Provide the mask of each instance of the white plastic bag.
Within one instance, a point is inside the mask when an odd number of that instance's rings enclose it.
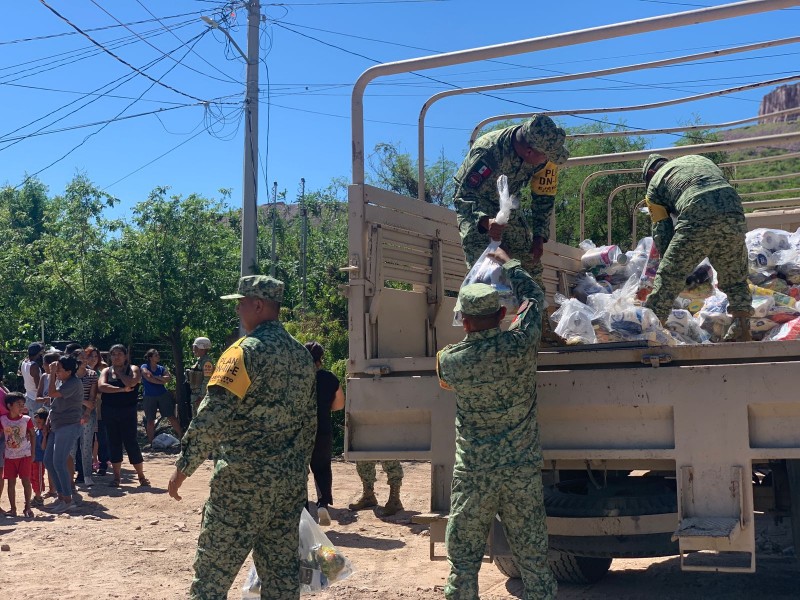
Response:
[[[168,449],[180,445],[180,440],[170,434],[164,432],[156,436],[151,443],[151,447],[154,449]]]
[[[593,344],[598,342],[592,323],[595,313],[590,307],[574,298],[568,299],[557,293],[555,300],[561,306],[549,317],[556,326],[553,331],[570,345],[583,344]]]
[[[461,287],[475,283],[482,283],[490,285],[498,291],[501,305],[506,306],[508,313],[516,312],[518,304],[512,288],[500,263],[488,255],[500,247],[501,242],[492,240],[476,262],[475,262],[462,283]],[[502,225],[507,225],[510,213],[515,206],[516,199],[509,194],[508,184],[506,175],[500,175],[497,180],[500,208],[495,218],[496,222]],[[462,322],[460,310],[454,313],[453,326],[461,326]]]
[[[301,594],[315,593],[328,587],[332,583],[343,580],[350,576],[353,571],[351,562],[333,545],[319,525],[314,520],[305,508],[303,509],[300,520],[299,531],[300,540],[298,552],[300,560],[299,584]],[[255,565],[252,565],[242,590],[242,600],[258,600],[260,596],[261,582],[256,572]]]

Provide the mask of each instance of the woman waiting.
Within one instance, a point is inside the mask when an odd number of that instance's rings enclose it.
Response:
[[[96,409],[97,423],[96,440],[93,446],[93,467],[96,463],[96,470],[98,476],[106,476],[109,461],[108,450],[108,435],[102,417],[102,394],[98,391],[96,395]],[[86,357],[86,363],[88,367],[96,372],[99,377],[103,369],[107,368],[108,364],[103,360],[99,351],[95,346],[89,345],[84,350]]]
[[[150,349],[144,355],[146,361],[140,368],[142,375],[144,391],[143,396],[143,405],[146,421],[146,433],[151,446],[155,435],[156,417],[157,411],[161,413],[161,417],[167,417],[178,438],[182,438],[182,431],[176,415],[176,404],[174,398],[164,385],[172,378],[166,367],[159,364],[161,354],[155,349]]]
[[[137,438],[137,414],[138,390],[141,380],[141,373],[137,366],[129,364],[127,348],[121,344],[114,344],[110,350],[111,366],[104,369],[99,377],[98,390],[103,394],[102,409],[103,418],[109,439],[109,452],[114,477],[109,486],[118,488],[121,484],[121,467],[124,447],[130,463],[137,472],[140,486],[149,486],[150,482],[145,476],[143,470],[143,459]]]
[[[53,475],[58,495],[58,499],[47,507],[52,512],[59,513],[72,509],[75,505],[72,496],[72,483],[67,464],[67,459],[81,432],[81,419],[83,408],[83,385],[75,375],[77,368],[75,358],[64,356],[51,364],[51,368],[48,395],[52,400],[52,407],[47,421],[50,431],[44,458],[46,467]]]

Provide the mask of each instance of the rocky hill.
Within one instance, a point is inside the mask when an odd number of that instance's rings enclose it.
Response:
[[[759,109],[759,116],[792,108],[800,107],[800,83],[795,84],[780,86],[763,97]],[[793,114],[768,117],[759,120],[759,123],[768,123],[772,122],[800,120],[800,113],[793,113]]]

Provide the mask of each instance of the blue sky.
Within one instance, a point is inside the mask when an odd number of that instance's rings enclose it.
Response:
[[[244,62],[219,32],[209,32],[200,15],[226,19],[239,46],[246,48],[246,10],[241,4],[206,0],[124,0],[46,0],[53,9],[119,58],[113,58],[38,1],[7,3],[0,26],[0,98],[3,108],[0,129],[0,182],[16,185],[33,172],[57,195],[78,171],[121,200],[117,216],[122,216],[155,187],[165,185],[178,194],[200,193],[215,198],[220,187],[232,189],[232,205],[240,204],[242,179]],[[260,122],[260,204],[266,203],[274,180],[290,202],[296,199],[302,177],[308,190],[322,189],[335,177],[351,178],[350,91],[359,74],[374,64],[551,34],[725,3],[720,1],[678,2],[647,0],[571,0],[547,5],[528,1],[426,0],[289,0],[281,5],[263,2]],[[379,142],[389,142],[416,156],[416,123],[421,104],[434,93],[449,88],[593,70],[800,34],[800,8],[755,16],[425,72],[427,78],[408,74],[378,80],[368,87],[365,101],[367,153]],[[425,153],[430,159],[442,153],[459,163],[474,124],[489,115],[540,109],[561,110],[654,102],[800,73],[797,43],[714,61],[498,93],[492,98],[470,95],[440,101],[429,111]],[[772,86],[717,99],[607,117],[635,127],[670,127],[698,118],[707,124],[756,116],[760,99]],[[588,120],[568,116],[559,119],[563,125],[580,125]],[[672,144],[674,137],[653,138],[652,146]],[[102,125],[105,121],[159,110],[163,112],[124,119]]]

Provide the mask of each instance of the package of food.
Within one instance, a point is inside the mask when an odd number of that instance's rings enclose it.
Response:
[[[775,328],[765,335],[764,341],[796,340],[800,338],[800,318],[796,318]]]
[[[568,299],[557,293],[555,300],[560,305],[550,318],[555,325],[554,332],[560,337],[565,340],[568,345],[587,344],[597,343],[597,338],[592,323],[595,313],[590,307],[575,298]]]
[[[298,552],[300,561],[299,584],[300,594],[314,593],[329,587],[331,583],[345,579],[353,573],[352,563],[333,545],[320,526],[316,523],[307,510],[303,509],[300,520],[299,529],[300,542]],[[260,598],[261,582],[254,565],[252,565],[242,590],[242,600],[256,600]]]

